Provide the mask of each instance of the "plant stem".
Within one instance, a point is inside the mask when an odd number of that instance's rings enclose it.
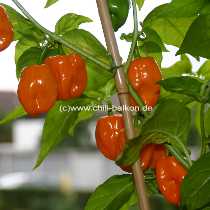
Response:
[[[205,103],[202,103],[200,109],[200,122],[201,136],[202,140],[201,138],[201,149],[200,156],[201,156],[205,154],[206,154],[207,150],[208,140],[206,136],[205,129]]]
[[[135,100],[141,109],[144,110],[142,109],[145,105],[141,98],[136,92],[131,85],[131,83],[130,85],[128,81],[128,86],[129,92]],[[146,118],[147,117],[149,116],[149,113],[146,111],[144,111],[143,114]]]
[[[138,36],[138,21],[137,10],[136,1],[134,0],[132,0],[133,14],[134,26],[133,35],[132,42],[128,57],[127,61],[124,68],[125,68],[126,73],[127,72],[133,57],[133,56],[137,42]]]
[[[133,32],[132,42],[128,57],[127,61],[124,67],[124,68],[127,74],[127,72],[129,67],[132,60],[136,45],[137,45],[138,35],[139,37],[138,26],[138,21],[137,10],[136,1],[134,0],[132,0],[133,14],[134,29]],[[141,108],[145,106],[144,102],[142,100],[135,91],[129,83],[128,81],[128,87],[129,91],[137,103]],[[147,112],[146,112],[144,114],[147,118],[148,114]]]
[[[86,58],[90,60],[96,64],[104,68],[105,69],[110,70],[111,68],[111,66],[97,59],[93,56],[84,51],[73,44],[69,42],[64,40],[63,38],[48,30],[38,23],[26,10],[19,2],[18,0],[12,0],[12,1],[22,12],[34,25],[44,33],[51,37],[54,40],[60,43],[76,52],[80,54]]]

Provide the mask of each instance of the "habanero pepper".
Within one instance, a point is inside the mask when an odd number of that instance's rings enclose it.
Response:
[[[49,67],[57,82],[58,88],[58,99],[61,100],[66,100],[78,97],[80,97],[84,91],[87,85],[87,73],[85,61],[82,59],[80,55],[76,54],[72,54],[70,55],[63,55],[51,56],[45,59],[44,63],[49,66]]]
[[[158,187],[160,191],[168,202],[178,206],[180,203],[180,191],[181,185],[183,180],[187,174],[187,170],[177,161],[175,157],[171,156],[169,157],[160,158],[157,162],[156,169],[156,176]]]
[[[160,85],[156,83],[162,79],[160,68],[152,57],[142,57],[136,59],[132,61],[128,71],[128,79],[134,89],[137,93],[142,99],[145,104],[145,105],[153,107],[155,106],[159,98],[160,94]],[[136,106],[135,100],[130,96],[131,105]]]
[[[116,31],[126,22],[128,16],[129,10],[129,0],[108,0],[108,5],[111,17],[112,23],[115,32]]]
[[[0,6],[0,51],[2,51],[8,47],[11,43],[13,40],[13,36],[14,36],[12,24],[11,24],[7,15],[4,7],[2,6]]]
[[[30,116],[34,116],[48,112],[49,109],[53,106],[56,101],[57,97],[57,86],[56,81],[51,72],[48,66],[44,64],[40,65],[33,65],[25,68],[22,73],[18,87],[17,93],[19,99],[25,110]]]
[[[123,151],[124,149],[126,139],[125,134],[125,129],[124,125],[123,116],[121,115],[113,115],[111,116],[106,116],[101,118],[97,121],[95,134],[96,138],[96,144],[101,153],[107,158],[111,160],[116,160]]]
[[[140,162],[141,168],[144,170],[148,170],[146,169],[152,168],[152,169],[156,168],[157,161],[161,158],[165,157],[167,156],[167,152],[165,146],[160,144],[146,144],[142,149],[140,153]],[[130,172],[132,171],[130,166],[120,166],[122,170],[127,171],[125,172]]]

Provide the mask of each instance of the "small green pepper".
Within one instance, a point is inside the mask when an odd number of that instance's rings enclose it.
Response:
[[[112,23],[115,32],[116,31],[126,22],[128,16],[129,10],[129,0],[108,0],[108,2],[109,10],[111,15]]]

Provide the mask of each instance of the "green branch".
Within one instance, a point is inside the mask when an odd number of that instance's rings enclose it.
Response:
[[[205,103],[202,103],[200,109],[200,122],[201,136],[202,140],[201,138],[201,149],[200,156],[204,155],[205,154],[206,154],[208,147],[208,138],[206,137],[205,128]]]
[[[130,47],[129,55],[127,61],[125,65],[125,71],[127,72],[133,57],[133,56],[137,42],[138,36],[139,35],[138,32],[138,20],[137,11],[136,0],[132,0],[133,13],[134,27],[132,40],[131,49]]]
[[[101,61],[100,61],[93,56],[84,51],[73,44],[64,40],[63,38],[48,30],[38,23],[25,9],[19,2],[18,0],[12,0],[12,1],[21,11],[34,25],[44,33],[50,37],[54,40],[60,43],[78,53],[86,58],[90,60],[96,64],[104,68],[105,69],[110,70],[110,66],[105,63]]]

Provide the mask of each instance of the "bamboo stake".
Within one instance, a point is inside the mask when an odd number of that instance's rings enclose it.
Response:
[[[103,30],[106,42],[107,47],[109,52],[112,56],[114,62],[116,66],[121,66],[122,62],[116,40],[112,25],[110,16],[107,4],[107,0],[96,0]],[[140,166],[140,164],[138,160],[132,167],[134,178],[136,189],[138,196],[138,200],[139,208],[142,210],[149,210],[149,204],[148,199],[146,194],[146,190],[144,180],[144,175]],[[116,74],[115,79],[119,98],[121,105],[122,106],[127,107],[130,105],[129,102],[128,88],[127,85],[125,75],[123,68],[118,68],[116,72]],[[134,138],[135,136],[135,132],[133,124],[132,115],[132,113],[127,110],[123,110],[123,113],[126,130],[127,139],[130,140]]]

